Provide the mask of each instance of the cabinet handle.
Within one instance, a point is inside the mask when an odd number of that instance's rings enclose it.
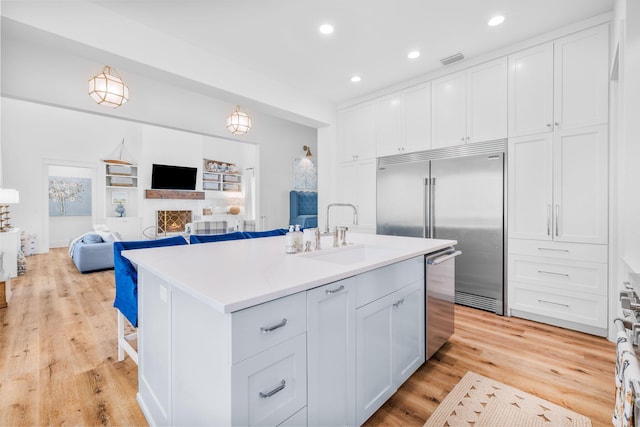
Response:
[[[571,252],[567,249],[562,249],[548,248],[538,247],[538,250],[545,251],[551,251],[564,252],[568,253]]]
[[[556,204],[555,209],[555,236],[558,237],[559,237],[559,212],[560,208],[558,204]]]
[[[398,307],[402,304],[404,303],[404,298],[403,298],[399,300],[394,303],[393,302],[393,307],[397,308]]]
[[[561,306],[568,308],[569,308],[569,305],[567,304],[560,303],[546,300],[538,299],[539,304],[540,303],[544,303]]]
[[[287,319],[283,318],[281,322],[275,325],[268,327],[261,327],[260,329],[261,333],[266,334],[285,326],[287,323]]]
[[[559,127],[560,126],[560,122],[557,121],[554,123],[556,127]]]
[[[553,272],[549,271],[538,270],[539,275],[540,274],[544,274],[555,275],[560,276],[569,277],[569,274]]]
[[[338,288],[334,289],[328,289],[325,291],[327,295],[331,295],[339,292],[343,290],[344,290],[344,285],[340,285]]]
[[[548,204],[547,207],[547,235],[550,236],[551,236],[551,211],[552,209],[550,204]]]
[[[261,392],[259,392],[259,396],[262,398],[268,398],[274,395],[282,390],[286,387],[286,380],[282,379],[279,385],[270,391],[265,393]]]
[[[551,128],[552,125],[549,123],[548,123],[545,125],[549,128]]]
[[[462,136],[461,141],[465,141],[465,137],[463,137]]]

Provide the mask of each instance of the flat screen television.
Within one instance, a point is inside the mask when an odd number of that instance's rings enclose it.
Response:
[[[151,188],[154,189],[181,190],[195,190],[196,186],[196,182],[197,168],[191,167],[178,166],[157,164],[153,164],[152,169],[152,177]]]

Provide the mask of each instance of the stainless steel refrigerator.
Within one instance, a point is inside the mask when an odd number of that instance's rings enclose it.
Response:
[[[462,252],[455,262],[455,302],[504,315],[505,304],[504,281],[504,218],[505,214],[504,179],[505,175],[504,152],[504,140],[490,144],[461,147],[379,158],[377,174],[377,234],[449,239],[458,240],[456,248]]]

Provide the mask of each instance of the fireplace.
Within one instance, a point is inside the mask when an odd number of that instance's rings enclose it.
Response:
[[[157,234],[159,235],[185,232],[187,224],[192,222],[192,211],[188,210],[159,210],[157,213]]]

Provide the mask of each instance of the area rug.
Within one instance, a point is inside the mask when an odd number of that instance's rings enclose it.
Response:
[[[589,418],[514,388],[469,371],[440,404],[426,422],[425,427],[496,427],[501,426],[540,427],[591,427],[591,422]]]

